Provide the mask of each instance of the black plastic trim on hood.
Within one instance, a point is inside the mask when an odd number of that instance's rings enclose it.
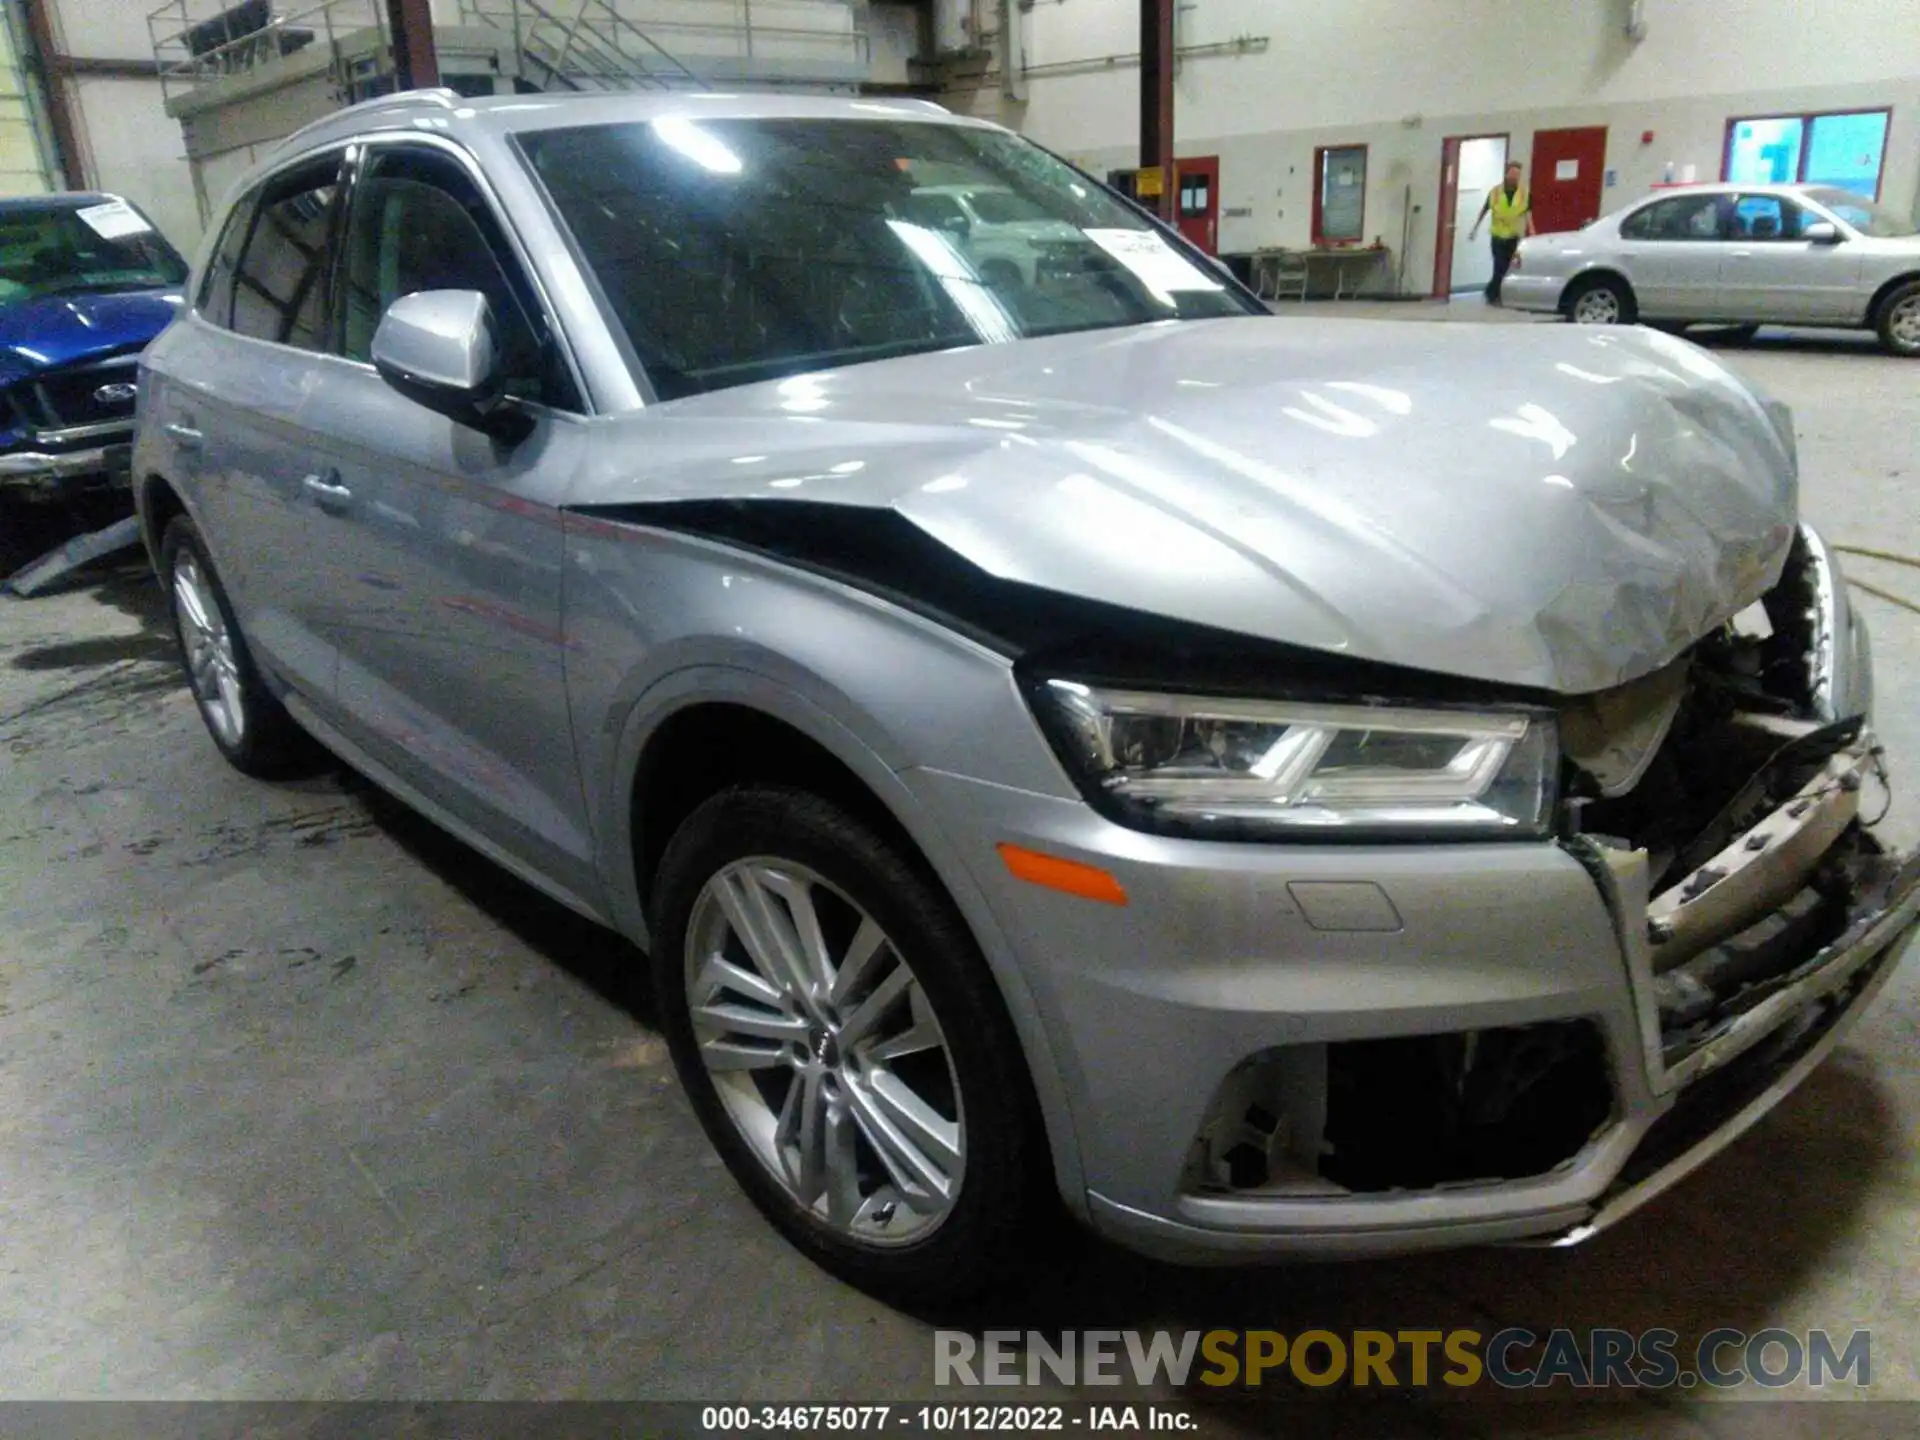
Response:
[[[1009,657],[1027,682],[1060,677],[1095,685],[1275,699],[1385,700],[1447,706],[1552,706],[1556,698],[1545,692],[1383,664],[1208,627],[996,577],[973,564],[892,509],[768,498],[581,505],[566,508],[584,517],[682,534],[729,546],[843,583],[910,610]]]

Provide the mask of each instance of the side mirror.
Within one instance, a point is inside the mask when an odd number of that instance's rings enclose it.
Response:
[[[504,383],[499,371],[493,319],[487,297],[478,291],[443,290],[418,292],[401,297],[386,310],[373,338],[371,351],[374,368],[391,387],[416,403],[470,427],[507,438],[516,438],[511,432],[524,429],[524,418],[503,407]]]
[[[1829,245],[1841,243],[1843,238],[1835,223],[1824,221],[1812,221],[1801,230],[1801,238],[1814,244]]]

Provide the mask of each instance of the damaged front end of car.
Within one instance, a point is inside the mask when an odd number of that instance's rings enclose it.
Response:
[[[1821,1060],[1891,972],[1920,916],[1920,858],[1889,851],[1871,833],[1889,798],[1887,771],[1869,723],[1871,685],[1865,636],[1831,557],[1813,530],[1801,527],[1777,582],[1761,600],[1657,671],[1613,689],[1563,700],[1555,713],[1562,755],[1557,843],[1589,872],[1612,918],[1631,997],[1641,1072],[1625,1088],[1601,1017],[1552,1018],[1524,1024],[1280,1048],[1247,1058],[1220,1085],[1189,1156],[1182,1187],[1197,1198],[1303,1200],[1474,1190],[1569,1177],[1611,1154],[1613,1173],[1581,1221],[1529,1242],[1575,1243],[1638,1208],[1747,1129]]]

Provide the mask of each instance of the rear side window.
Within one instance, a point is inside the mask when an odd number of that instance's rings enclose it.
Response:
[[[338,182],[339,157],[333,156],[276,177],[261,192],[258,211],[233,279],[232,329],[242,334],[310,350],[325,350],[330,340],[329,287],[331,236]]]
[[[1670,197],[1656,202],[1630,216],[1620,225],[1623,238],[1646,240],[1712,240],[1720,238],[1722,196],[1715,194]]]
[[[195,308],[205,319],[224,328],[231,325],[235,274],[254,208],[255,197],[249,194],[236,203],[229,215],[196,297]]]

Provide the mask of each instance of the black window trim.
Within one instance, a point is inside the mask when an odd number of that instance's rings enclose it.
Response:
[[[233,301],[241,265],[250,250],[262,210],[261,197],[278,181],[292,171],[327,157],[337,150],[335,193],[329,203],[327,267],[330,287],[346,186],[345,153],[349,142],[337,142],[333,145],[319,146],[279,162],[247,184],[228,207],[213,249],[208,252],[206,272],[193,278],[194,313],[209,324],[238,339],[307,355],[323,356],[328,352],[241,333],[232,327]],[[205,285],[219,253],[219,239],[224,239],[227,225],[243,206],[247,211],[245,233],[237,253],[234,282],[228,293],[227,315],[219,317],[206,314],[202,307]]]
[[[227,208],[208,255],[205,270],[192,278],[192,313],[223,330],[231,330],[232,284],[228,281],[226,315],[217,318],[208,312],[209,289],[229,235],[237,225],[240,244],[236,252],[236,270],[238,256],[243,254],[257,206],[258,186],[249,186],[243,190]]]
[[[372,373],[372,365],[350,359],[341,353],[343,319],[339,305],[341,281],[340,253],[355,191],[369,151],[376,146],[402,144],[435,150],[451,157],[472,180],[511,251],[536,310],[529,318],[545,331],[544,340],[559,352],[580,403],[577,411],[526,399],[515,402],[527,410],[558,416],[590,416],[598,412],[574,350],[524,240],[475,157],[466,148],[440,136],[398,130],[337,139],[286,157],[248,183],[226,210],[227,220],[244,206],[250,208],[239,256],[244,259],[260,214],[260,196],[286,173],[332,154],[338,153],[339,178],[329,223],[328,287],[331,301],[326,349],[314,350],[240,333],[231,327],[231,291],[225,321],[203,314],[198,303],[206,276],[195,277],[195,314],[235,338],[336,362]],[[206,262],[210,270],[218,251],[217,241]]]

